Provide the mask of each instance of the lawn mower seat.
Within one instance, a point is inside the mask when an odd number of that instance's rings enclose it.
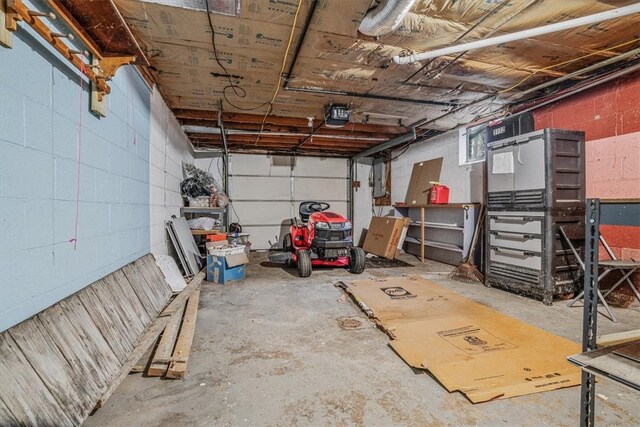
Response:
[[[312,213],[317,212],[323,211],[329,208],[329,204],[323,202],[309,201],[304,201],[299,206],[299,213],[301,221],[304,223],[308,222],[309,217]],[[322,209],[314,209],[310,208],[314,205],[319,205]]]

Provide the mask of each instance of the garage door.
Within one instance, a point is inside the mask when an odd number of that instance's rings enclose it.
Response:
[[[331,210],[346,216],[348,211],[348,164],[346,159],[307,157],[295,157],[242,154],[231,154],[230,159],[230,194],[234,204],[230,214],[232,222],[240,222],[243,227],[243,231],[251,234],[252,249],[267,249],[281,247],[282,238],[288,230],[291,218],[298,215],[298,206],[300,202],[309,200],[322,201],[331,204]]]

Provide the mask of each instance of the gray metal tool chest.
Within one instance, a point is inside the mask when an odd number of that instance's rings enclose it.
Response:
[[[559,233],[559,226],[583,223],[585,194],[584,173],[584,133],[550,129],[546,129],[487,144],[487,190],[486,201],[487,205],[485,247],[486,258],[485,285],[501,288],[540,300],[550,305],[556,295],[573,293],[579,290],[581,270],[575,258]]]

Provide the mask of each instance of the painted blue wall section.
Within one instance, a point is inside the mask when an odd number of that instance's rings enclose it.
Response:
[[[149,147],[150,91],[133,67],[122,67],[112,81],[107,117],[98,119],[89,112],[89,86],[85,81],[80,114],[80,74],[22,23],[13,37],[13,49],[0,48],[0,332],[39,312],[126,264],[149,252]],[[77,146],[80,122],[82,126],[78,238],[76,251],[69,240],[73,238],[76,218]]]

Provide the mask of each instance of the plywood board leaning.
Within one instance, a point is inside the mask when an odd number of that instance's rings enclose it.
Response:
[[[0,335],[0,378],[2,378],[2,392],[0,398],[18,422],[13,425],[70,425],[74,424],[68,415],[65,409],[60,406],[52,394],[32,368],[11,336],[6,331]]]
[[[431,187],[430,182],[438,182],[440,178],[440,174],[442,166],[443,158],[438,158],[431,160],[420,162],[414,164],[409,184],[405,198],[405,203],[408,205],[425,205],[429,203],[429,191]]]
[[[67,362],[47,333],[42,331],[38,320],[23,322],[11,328],[9,334],[13,339],[33,370],[40,378],[46,387],[51,393],[58,404],[73,421],[78,424],[82,422],[89,413],[91,405],[89,393],[91,385],[85,382],[79,382],[75,380],[72,368]]]
[[[155,294],[152,293],[146,281],[137,267],[133,263],[121,268],[124,274],[150,317],[154,318],[163,307]]]
[[[523,395],[572,386],[580,384],[580,371],[567,362],[566,357],[580,350],[579,345],[500,313],[420,277],[401,277],[397,278],[360,280],[346,284],[347,292],[367,306],[368,313],[392,339],[390,345],[411,367],[428,370],[450,391],[461,391],[474,403]]]

